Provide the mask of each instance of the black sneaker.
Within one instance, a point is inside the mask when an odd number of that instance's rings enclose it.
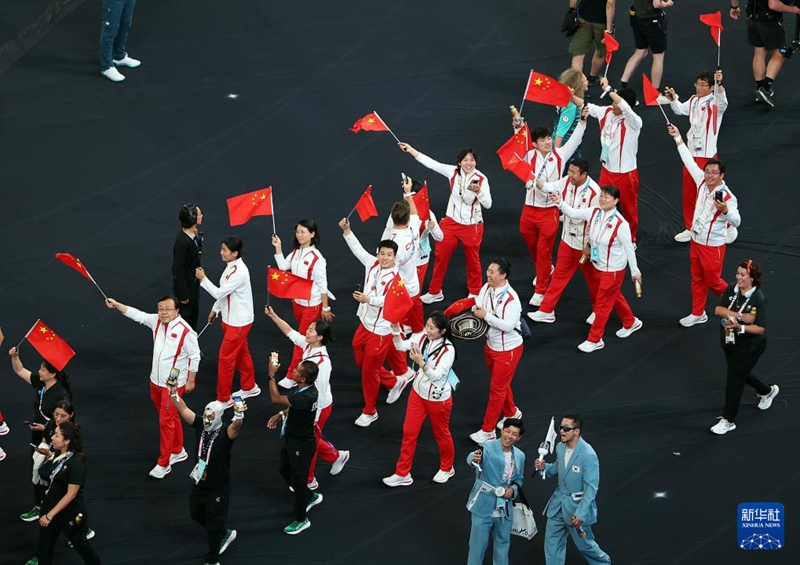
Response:
[[[767,89],[763,87],[759,87],[756,93],[758,99],[771,107],[775,105],[773,100],[774,92],[772,89]]]

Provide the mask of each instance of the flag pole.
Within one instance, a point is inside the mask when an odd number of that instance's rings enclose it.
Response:
[[[100,287],[96,282],[92,276],[90,275],[92,283],[95,285],[98,290],[102,295],[107,302],[108,298],[106,294],[104,293]]]
[[[520,115],[521,113],[524,105],[525,99],[525,95],[527,94],[530,84],[531,76],[533,72],[533,69],[531,69],[523,96],[519,109]]]
[[[718,30],[718,42],[717,40],[718,48],[717,65],[717,69],[721,68],[720,67],[721,53],[721,28],[717,28]]]
[[[269,283],[270,277],[268,273],[267,279],[267,301],[266,306],[269,307],[270,305],[270,300]],[[268,265],[268,272],[269,274],[269,270],[271,267],[271,265]]]
[[[670,123],[669,118],[667,117],[665,112],[661,104],[658,104],[659,109],[661,110],[662,114],[664,117],[667,125],[671,124]]]
[[[273,235],[277,234],[276,230],[275,215],[275,210],[273,200],[273,190],[271,186],[270,195],[270,202],[273,230]]]
[[[197,338],[199,338],[211,324],[211,322],[207,322],[203,329],[197,334]]]
[[[372,111],[379,120],[386,126],[387,130],[394,138],[398,143],[402,143],[399,139],[389,127],[386,123],[379,115],[376,111]]]
[[[17,345],[15,348],[18,351],[19,348],[34,328],[40,321],[40,319],[37,319],[36,321],[31,327],[22,339]]]

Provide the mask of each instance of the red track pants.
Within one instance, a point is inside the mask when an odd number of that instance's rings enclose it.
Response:
[[[483,223],[466,225],[457,223],[449,217],[445,217],[440,223],[440,227],[444,235],[443,241],[437,243],[434,252],[435,258],[432,277],[429,286],[428,293],[435,294],[441,292],[444,279],[451,257],[459,242],[463,244],[467,274],[467,285],[470,293],[477,295],[483,285],[482,270],[479,254],[484,228]]]
[[[447,471],[453,468],[454,454],[454,443],[449,428],[450,415],[452,410],[452,396],[444,401],[429,401],[420,397],[416,390],[412,389],[409,396],[403,428],[403,437],[400,455],[396,465],[395,474],[402,476],[408,475],[411,471],[418,438],[425,419],[429,417],[434,438],[439,448],[440,456],[440,470]]]
[[[362,371],[362,390],[365,403],[363,413],[371,415],[377,413],[376,405],[381,386],[392,388],[397,382],[395,376],[384,368],[383,364],[393,346],[391,334],[383,336],[373,333],[366,329],[363,324],[359,324],[352,342],[356,364]]]
[[[484,349],[486,363],[491,376],[488,402],[482,427],[482,431],[493,432],[500,416],[511,417],[516,413],[517,408],[515,404],[511,387],[511,383],[523,352],[523,344],[510,351],[494,351],[486,345]]]
[[[690,247],[691,281],[692,299],[692,315],[698,316],[704,313],[707,300],[707,291],[711,290],[718,298],[725,291],[728,285],[721,277],[724,260],[726,245],[716,246],[701,245],[691,240]]]
[[[544,208],[524,205],[521,213],[519,230],[527,246],[536,270],[536,284],[534,292],[540,294],[545,294],[551,278],[550,274],[552,263],[552,253],[559,227],[559,211],[557,207],[550,207]]]
[[[169,395],[169,390],[165,387],[161,387],[150,381],[150,393],[151,399],[158,413],[159,419],[160,441],[160,453],[157,464],[165,468],[169,466],[170,455],[180,453],[183,448],[184,435],[180,416],[175,406],[174,401]],[[180,387],[177,392],[183,397],[184,387]]]
[[[576,270],[580,267],[588,286],[593,305],[594,304],[597,287],[594,275],[595,269],[587,259],[582,265],[579,261],[582,254],[582,250],[575,250],[562,241],[559,245],[557,253],[557,259],[555,269],[551,277],[551,281],[539,310],[543,312],[552,313]]]
[[[599,182],[600,186],[612,185],[616,187],[620,190],[620,199],[619,203],[622,208],[622,214],[629,223],[633,242],[637,242],[638,224],[639,226],[638,213],[639,177],[637,169],[624,173],[611,173],[605,167],[601,167],[601,172]]]
[[[255,387],[255,371],[247,340],[252,324],[240,327],[230,326],[222,322],[223,339],[219,352],[217,383],[217,401],[226,402],[230,399],[235,368],[239,372],[241,389],[250,390]]]
[[[635,321],[635,317],[629,305],[621,292],[621,287],[625,277],[626,270],[606,272],[595,270],[596,295],[593,305],[595,320],[589,332],[588,341],[596,343],[602,339],[607,322],[613,309],[622,321],[623,327],[630,328]]]

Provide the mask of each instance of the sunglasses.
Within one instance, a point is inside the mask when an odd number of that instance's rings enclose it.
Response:
[[[578,427],[562,426],[559,427],[560,431],[567,432],[579,429]]]

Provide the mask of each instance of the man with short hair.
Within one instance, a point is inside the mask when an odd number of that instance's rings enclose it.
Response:
[[[475,299],[475,305],[472,309],[473,315],[489,324],[484,351],[486,363],[490,374],[490,391],[484,418],[481,429],[470,435],[471,439],[479,444],[496,438],[495,427],[502,428],[506,418],[522,418],[522,412],[515,404],[511,385],[515,372],[523,353],[523,343],[520,325],[522,307],[518,296],[508,281],[511,268],[509,263],[504,257],[491,261],[486,271],[487,283],[483,286]]]
[[[535,460],[534,465],[536,471],[544,471],[545,477],[558,476],[558,487],[548,501],[545,512],[548,519],[545,536],[545,556],[547,565],[564,565],[566,555],[566,539],[568,531],[577,548],[589,564],[611,564],[611,559],[595,542],[591,527],[597,520],[596,494],[599,488],[599,460],[592,446],[581,438],[582,418],[576,415],[564,415],[559,428],[560,442],[556,447],[557,459],[555,463],[547,463],[540,459]]]
[[[203,238],[203,233],[198,229],[204,219],[200,207],[193,203],[189,203],[182,206],[179,212],[179,220],[181,228],[176,237],[173,247],[173,260],[172,264],[173,282],[173,291],[179,302],[178,308],[182,317],[197,331],[197,325],[199,314],[199,295],[200,281],[195,278],[196,269],[201,266]]]
[[[528,317],[537,322],[551,323],[555,322],[554,310],[566,287],[576,270],[580,268],[588,285],[593,303],[597,288],[592,264],[585,259],[585,250],[588,244],[589,232],[586,221],[564,217],[561,239],[558,250],[556,264],[549,286],[538,311],[528,313]],[[580,209],[592,208],[599,205],[600,186],[588,175],[589,162],[582,158],[575,158],[570,162],[567,175],[559,180],[546,183],[539,179],[536,180],[537,189],[547,194],[553,192],[560,193],[562,200],[573,208]]]
[[[695,83],[695,93],[685,102],[680,102],[677,94],[672,87],[665,88],[665,95],[670,101],[670,107],[675,114],[689,116],[690,127],[687,133],[687,146],[696,164],[702,169],[710,158],[717,158],[717,143],[723,115],[728,106],[727,93],[722,85],[723,75],[722,70],[718,70],[714,73],[704,70],[698,73]],[[686,242],[691,241],[691,227],[697,193],[697,187],[690,172],[684,166],[682,190],[683,216],[685,230],[674,236],[675,241]],[[728,226],[726,243],[730,244],[737,238],[736,227]]]
[[[638,206],[639,176],[637,166],[638,143],[643,121],[632,109],[636,104],[636,94],[626,87],[618,90],[608,90],[613,105],[603,107],[587,103],[589,114],[599,120],[601,148],[600,160],[602,164],[599,180],[599,186],[614,185],[620,190],[620,204],[624,215],[630,224],[632,240],[636,244],[638,228]],[[609,89],[608,80],[604,77],[599,80],[604,91]]]
[[[175,403],[170,400],[169,386],[173,382],[179,395],[191,392],[195,387],[200,358],[200,353],[195,332],[179,314],[177,307],[177,301],[174,297],[166,296],[157,302],[157,314],[149,314],[116,301],[112,298],[106,298],[106,304],[109,309],[116,309],[126,317],[150,328],[153,333],[153,355],[150,377],[150,395],[159,417],[160,443],[160,454],[156,465],[148,475],[157,479],[162,479],[170,472],[173,464],[186,460],[188,455],[183,446],[183,430]]]
[[[664,10],[674,5],[673,0],[632,0],[630,24],[632,29],[635,46],[635,52],[626,63],[621,80],[621,87],[626,88],[631,77],[640,63],[644,60],[650,50],[652,54],[651,81],[654,87],[658,90],[663,74],[664,59],[667,48],[667,27],[668,17]]]
[[[679,130],[674,125],[668,124],[668,132],[677,144],[679,154],[685,166],[691,174],[697,187],[697,196],[691,229],[690,256],[692,300],[692,310],[690,315],[680,319],[680,324],[685,327],[689,327],[707,322],[709,317],[705,311],[708,290],[712,291],[717,297],[721,296],[728,286],[721,276],[726,248],[726,228],[727,222],[738,228],[742,219],[738,210],[738,201],[724,181],[725,164],[716,159],[709,159],[703,170],[698,166],[682,139]]]
[[[223,240],[220,247],[220,257],[227,265],[221,276],[219,288],[206,277],[202,267],[196,268],[195,275],[200,281],[200,285],[216,300],[208,317],[208,323],[213,322],[221,313],[223,337],[219,352],[217,380],[217,400],[229,407],[233,404],[231,397],[231,389],[235,370],[239,371],[241,388],[232,395],[246,398],[259,395],[261,391],[255,381],[255,371],[248,343],[248,338],[254,319],[253,298],[249,271],[242,258],[243,243],[238,237],[230,236]]]
[[[377,256],[371,254],[364,249],[350,228],[350,221],[344,217],[339,224],[343,232],[345,241],[353,254],[365,266],[365,275],[364,284],[351,294],[359,304],[357,313],[360,322],[352,341],[356,364],[361,369],[362,379],[362,390],[365,404],[360,416],[355,420],[355,424],[361,427],[367,427],[378,418],[376,405],[381,386],[390,389],[388,403],[394,403],[410,380],[393,374],[383,367],[389,351],[393,348],[391,323],[383,317],[383,308],[386,296],[398,272],[396,264],[397,244],[390,240],[383,240],[379,243]]]
[[[584,61],[585,56],[594,44],[594,53],[592,59],[588,78],[590,85],[596,85],[599,71],[605,61],[606,50],[604,36],[604,30],[613,35],[614,31],[615,0],[569,0],[569,7],[578,10],[580,26],[573,36],[569,46],[569,52],[572,57],[571,68],[583,71]]]
[[[141,61],[129,57],[125,49],[128,35],[131,27],[136,0],[103,0],[102,5],[103,14],[100,41],[100,51],[101,75],[113,82],[121,82],[126,78],[116,68],[123,67],[134,68],[140,66]]]
[[[754,54],[752,66],[754,78],[757,88],[755,96],[755,102],[763,102],[774,108],[774,93],[772,86],[782,67],[785,59],[780,50],[786,46],[786,38],[783,23],[783,13],[789,13],[800,14],[800,7],[784,3],[779,0],[749,0],[746,7],[747,21],[747,36],[748,44],[754,47]],[[741,13],[739,0],[732,0],[730,7],[730,17],[738,20]],[[769,53],[769,61],[766,60]]]

